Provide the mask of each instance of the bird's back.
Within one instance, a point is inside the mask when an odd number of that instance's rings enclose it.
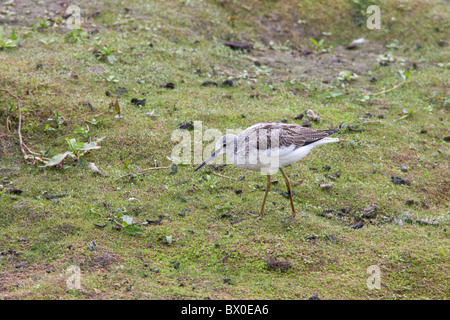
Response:
[[[277,146],[281,148],[284,147],[290,147],[294,145],[294,149],[310,144],[325,138],[339,131],[339,129],[335,129],[323,130],[304,127],[300,125],[295,124],[273,123],[267,122],[265,123],[258,123],[242,131],[238,136],[238,140],[244,140],[249,141],[256,140],[257,144],[257,149],[261,150]],[[267,141],[267,143],[263,143],[263,139]]]
[[[339,139],[326,138],[331,134],[336,133],[339,129],[321,130],[303,127],[295,124],[271,123],[258,123],[244,130],[238,135],[237,144],[235,151],[235,164],[246,169],[257,171],[263,169],[268,169],[268,171],[278,170],[278,168],[286,166],[303,158],[314,148],[322,144],[339,141]]]

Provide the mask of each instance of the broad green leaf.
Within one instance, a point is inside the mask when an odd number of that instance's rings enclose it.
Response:
[[[73,155],[73,153],[71,152],[66,152],[62,154],[59,154],[50,159],[46,165],[45,165],[46,167],[53,166],[58,164],[68,155]]]
[[[142,234],[143,230],[140,228],[136,226],[132,225],[128,225],[124,227],[123,226],[122,231],[130,235],[138,235]]]
[[[129,216],[125,215],[122,215],[121,217],[123,221],[126,225],[132,225],[133,223],[133,218]]]
[[[84,143],[82,147],[79,148],[79,150],[83,150],[86,151],[96,149],[102,148],[96,144],[98,143],[96,142],[92,142],[90,143]]]
[[[83,145],[83,143],[79,142],[76,141],[76,139],[72,139],[66,138],[67,141],[69,146],[69,150],[72,152],[76,152],[76,151],[80,150],[80,149]]]
[[[178,166],[176,164],[172,164],[170,167],[171,171],[170,170],[169,175],[173,175],[176,174]]]

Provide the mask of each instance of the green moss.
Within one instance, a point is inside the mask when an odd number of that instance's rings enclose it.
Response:
[[[22,133],[27,146],[50,157],[67,150],[66,138],[89,141],[74,130],[88,125],[91,140],[105,137],[100,149],[91,151],[85,158],[104,172],[100,176],[70,160],[63,169],[43,168],[23,162],[16,133],[18,118],[15,99],[0,92],[0,185],[24,190],[17,196],[6,192],[0,195],[0,264],[4,288],[0,297],[63,299],[109,298],[130,299],[306,299],[317,292],[325,299],[445,299],[445,281],[448,256],[448,146],[443,137],[448,135],[448,46],[438,44],[448,32],[448,8],[439,3],[378,1],[382,9],[382,30],[370,32],[353,19],[360,8],[351,1],[328,1],[325,7],[312,1],[244,2],[136,2],[126,1],[122,6],[111,0],[97,9],[84,2],[87,36],[78,43],[64,41],[64,30],[58,27],[32,33],[23,26],[15,27],[21,46],[0,51],[0,87],[20,96],[23,116]],[[320,113],[321,120],[312,127],[325,128],[344,122],[345,126],[338,135],[343,142],[315,149],[308,157],[286,169],[292,182],[304,182],[294,187],[297,218],[290,222],[289,200],[272,190],[269,194],[265,218],[257,219],[263,193],[256,185],[265,183],[265,177],[228,165],[219,174],[235,178],[245,175],[244,181],[212,176],[216,183],[205,184],[206,171],[193,172],[193,166],[181,167],[171,176],[168,169],[152,170],[131,180],[120,176],[155,166],[170,166],[169,156],[175,143],[170,137],[182,122],[202,121],[203,129],[241,129],[262,121],[303,122],[293,118],[307,109]],[[143,234],[134,236],[112,229],[117,224],[111,220],[119,210],[139,223],[164,217],[160,225],[141,226]],[[355,63],[333,64],[333,59],[349,59],[343,46],[364,35],[372,47],[356,52]],[[82,291],[69,290],[60,276],[71,265],[80,265]],[[358,230],[350,227],[369,203],[377,204],[377,216]],[[366,269],[373,264],[381,268],[381,290],[368,290]],[[363,93],[388,90],[402,81],[398,70],[412,70],[406,84],[361,103]],[[116,63],[98,60],[92,49],[111,42]],[[298,54],[311,47],[310,38],[322,39],[331,52],[306,56]],[[222,45],[228,39],[256,44],[253,52],[239,52]],[[30,281],[22,281],[22,288],[14,287],[14,269],[23,260],[30,266],[21,269]],[[336,78],[340,71],[350,70],[360,77],[340,87]],[[122,119],[109,106],[115,99],[118,86],[128,89],[119,99]],[[268,268],[269,259],[288,260],[291,267],[285,271]],[[390,51],[398,60],[380,67],[376,55]],[[332,190],[320,190],[318,181],[331,181],[325,174],[337,177]],[[410,186],[391,183],[391,176],[410,179]],[[416,219],[438,220],[440,226],[418,225]],[[51,120],[56,110],[66,120],[59,127]],[[406,210],[411,214],[412,223],[398,222]],[[342,90],[343,96],[328,99],[327,91]],[[146,99],[145,107],[132,105],[131,98]],[[201,87],[206,80],[217,82],[219,86]],[[285,189],[281,174],[274,188]],[[219,85],[228,78],[233,80],[232,88]],[[108,120],[98,126],[91,123],[93,118]],[[403,110],[413,108],[414,114],[404,118]],[[313,73],[303,72],[309,63],[314,66]],[[160,87],[167,82],[175,83],[174,89]],[[67,195],[50,201],[45,195]],[[88,247],[91,240],[98,244],[94,251]],[[403,163],[408,167],[407,173],[399,170]],[[55,130],[45,130],[47,124]]]

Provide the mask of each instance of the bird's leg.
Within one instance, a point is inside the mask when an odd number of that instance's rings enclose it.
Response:
[[[266,200],[271,184],[271,180],[270,175],[267,175],[267,187],[266,185],[265,193],[261,209],[259,215],[260,217],[264,215],[264,208]]]
[[[282,173],[284,178],[286,182],[287,189],[289,194],[291,207],[292,211],[292,218],[294,218],[296,213],[294,206],[292,195],[291,186],[290,182],[287,176],[281,168],[280,169],[281,173]]]

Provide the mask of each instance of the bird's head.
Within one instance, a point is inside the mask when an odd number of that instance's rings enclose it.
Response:
[[[234,153],[235,146],[237,143],[237,136],[232,134],[228,134],[219,138],[216,143],[215,147],[215,151],[202,163],[193,171],[195,171],[199,170],[202,167],[207,163],[213,159],[224,154],[229,152]]]

